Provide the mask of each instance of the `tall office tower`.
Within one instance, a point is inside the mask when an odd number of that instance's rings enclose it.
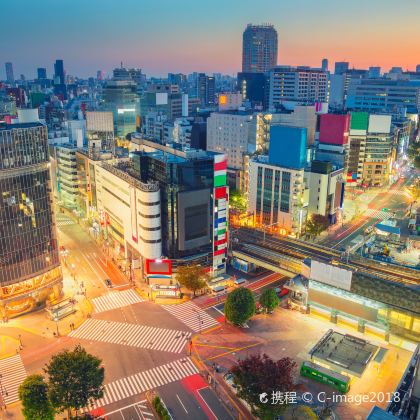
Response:
[[[335,69],[334,74],[342,74],[346,72],[349,68],[349,62],[336,62],[335,65]]]
[[[208,76],[204,73],[199,73],[197,79],[197,96],[200,100],[202,106],[211,105],[215,105],[215,80],[214,76]]]
[[[9,84],[13,84],[14,82],[13,64],[11,62],[7,62],[5,63],[6,75],[6,79]]]
[[[37,113],[32,110],[19,111],[19,124],[0,124],[0,153],[3,157],[0,161],[0,241],[0,313],[4,319],[29,311],[40,306],[48,300],[56,300],[61,294],[62,278],[52,204],[52,193],[50,177],[47,128],[34,117]]]
[[[38,68],[37,71],[37,78],[40,79],[47,79],[47,73],[46,68]]]
[[[324,58],[322,61],[321,69],[324,71],[328,71],[328,69],[329,63],[327,58]]]
[[[65,85],[65,80],[64,67],[63,60],[59,60],[57,59],[54,65],[54,79],[55,84]]]
[[[248,24],[243,34],[242,68],[242,72],[266,72],[277,65],[278,43],[278,39],[277,32],[273,25],[266,24],[262,25],[256,25]]]
[[[416,65],[416,72],[419,73],[420,73],[420,64]]]

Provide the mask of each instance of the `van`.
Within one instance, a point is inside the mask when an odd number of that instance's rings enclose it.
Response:
[[[247,280],[244,278],[238,278],[240,279],[236,279],[234,282],[235,287],[236,286],[239,286],[245,284]]]

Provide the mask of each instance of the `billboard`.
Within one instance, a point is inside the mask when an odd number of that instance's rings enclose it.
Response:
[[[163,259],[147,259],[146,262],[146,274],[149,275],[154,274],[171,275],[172,273],[172,265],[171,260]]]
[[[168,93],[166,92],[157,92],[156,95],[156,105],[164,105],[168,104]]]
[[[349,291],[351,290],[352,271],[343,269],[337,266],[327,264],[312,260],[311,263],[310,275],[310,279],[342,289]]]
[[[211,226],[210,193],[210,189],[202,189],[200,190],[186,191],[178,193],[178,236],[179,250],[188,250],[209,244],[211,240]]]

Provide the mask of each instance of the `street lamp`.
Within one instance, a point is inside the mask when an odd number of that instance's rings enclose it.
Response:
[[[60,336],[59,332],[58,323],[59,319],[56,317],[55,316],[54,320],[56,324],[56,334],[58,338]]]
[[[263,241],[265,244],[266,232],[266,228],[270,228],[270,227],[283,223],[279,221],[268,225],[263,225]]]

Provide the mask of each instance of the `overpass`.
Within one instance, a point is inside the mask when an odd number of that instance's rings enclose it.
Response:
[[[284,237],[275,237],[254,229],[242,228],[232,232],[232,246],[231,255],[284,275],[291,276],[302,273],[303,260],[310,258],[322,262],[336,265],[374,278],[420,289],[420,271],[403,267],[397,267],[355,256],[348,257],[342,262],[342,255],[339,251],[316,244],[305,242]]]
[[[298,274],[301,274],[303,262],[296,258],[284,255],[250,244],[244,244],[232,250],[232,256],[249,262],[255,264],[255,265],[283,275],[289,277],[293,277]]]

